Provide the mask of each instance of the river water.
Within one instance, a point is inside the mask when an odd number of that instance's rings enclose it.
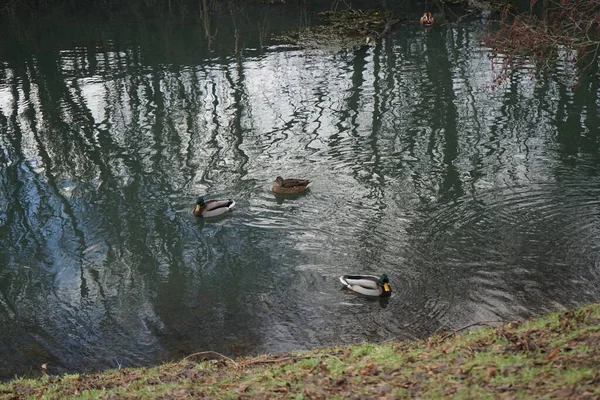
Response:
[[[37,375],[43,362],[51,374],[154,364],[208,349],[232,356],[303,349],[339,343],[424,338],[441,329],[455,329],[477,321],[519,319],[600,299],[600,90],[597,81],[586,78],[574,86],[567,66],[559,63],[543,74],[528,66],[513,71],[501,86],[492,85],[499,66],[491,63],[480,36],[486,21],[480,14],[425,30],[416,23],[423,8],[412,10],[384,41],[352,51],[326,46],[303,48],[271,39],[282,28],[315,24],[314,10],[297,4],[259,5],[234,18],[226,13],[205,24],[136,20],[98,23],[77,19],[40,31],[20,44],[1,42],[0,64],[0,376]],[[338,279],[341,274],[386,272],[394,293],[386,300],[372,300],[344,293]],[[195,219],[190,212],[199,194],[209,198],[231,197],[237,202],[232,214],[211,220]],[[269,190],[277,176],[312,179],[308,194],[281,198]]]

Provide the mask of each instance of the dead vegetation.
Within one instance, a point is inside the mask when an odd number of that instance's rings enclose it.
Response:
[[[373,41],[379,39],[388,34],[394,24],[400,21],[400,17],[374,10],[347,9],[343,10],[335,10],[324,12],[318,14],[318,23],[314,26],[286,32],[272,36],[274,40],[290,43],[303,48],[330,50],[336,51],[341,50],[354,49],[366,44],[368,39]]]
[[[269,398],[376,398],[381,399],[412,398],[499,398],[503,399],[548,398],[590,399],[600,397],[600,306],[590,305],[576,310],[559,313],[537,320],[507,323],[461,334],[455,332],[421,341],[378,344],[367,343],[323,349],[293,354],[264,355],[233,360],[218,353],[208,351],[195,354],[177,363],[165,364],[154,368],[126,369],[85,375],[46,376],[37,380],[16,380],[0,386],[0,399],[44,398],[51,399],[77,398],[112,399],[155,398],[165,399],[224,398],[260,399]],[[191,360],[199,357],[207,357],[199,363]]]
[[[496,83],[500,83],[505,79],[512,68],[529,63],[535,64],[542,71],[552,71],[559,61],[573,66],[573,80],[577,81],[582,74],[599,75],[600,47],[600,3],[596,0],[550,0],[542,3],[535,0],[530,1],[531,12],[525,13],[517,13],[506,7],[499,20],[490,23],[485,39],[486,44],[492,49],[490,57],[494,63],[498,65]]]

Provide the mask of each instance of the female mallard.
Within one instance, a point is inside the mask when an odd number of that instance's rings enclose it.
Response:
[[[382,297],[391,296],[391,289],[389,285],[389,279],[386,274],[382,274],[380,277],[369,275],[344,275],[339,278],[344,286],[352,291],[367,296]]]
[[[431,27],[434,23],[434,19],[431,13],[426,11],[420,19],[420,21],[423,27]]]
[[[308,185],[312,181],[303,179],[284,179],[279,175],[275,180],[272,188],[273,192],[280,194],[294,194],[301,193],[307,190]]]
[[[196,217],[206,218],[218,216],[223,214],[229,211],[234,207],[235,203],[232,199],[223,199],[211,200],[205,201],[202,197],[198,197],[196,205],[193,211],[193,215]]]

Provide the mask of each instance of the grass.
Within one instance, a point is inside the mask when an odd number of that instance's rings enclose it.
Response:
[[[38,379],[17,379],[0,385],[0,399],[66,399],[135,399],[240,398],[343,399],[352,397],[385,399],[408,398],[500,399],[547,398],[591,399],[600,397],[600,305],[592,304],[577,309],[550,315],[530,321],[506,323],[502,326],[485,328],[468,332],[434,336],[426,340],[409,342],[369,343],[332,347],[311,351],[244,358],[233,360],[226,357],[200,361],[184,360],[151,368],[113,370],[100,373],[42,377]],[[197,356],[216,356],[211,351]]]

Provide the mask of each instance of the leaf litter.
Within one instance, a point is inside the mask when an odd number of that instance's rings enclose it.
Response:
[[[215,352],[202,352],[202,357],[219,357],[210,359],[195,359],[190,356],[179,362],[165,364],[152,368],[128,368],[97,373],[56,376],[45,374],[37,379],[17,379],[0,385],[0,399],[42,398],[47,399],[82,398],[107,399],[133,399],[146,398],[167,399],[230,398],[253,399],[297,398],[329,399],[334,398],[443,398],[448,397],[518,399],[525,398],[562,398],[577,399],[600,398],[600,305],[594,304],[529,321],[507,322],[500,326],[482,328],[461,333],[440,334],[425,340],[407,342],[367,343],[318,349],[310,351],[233,359]]]

